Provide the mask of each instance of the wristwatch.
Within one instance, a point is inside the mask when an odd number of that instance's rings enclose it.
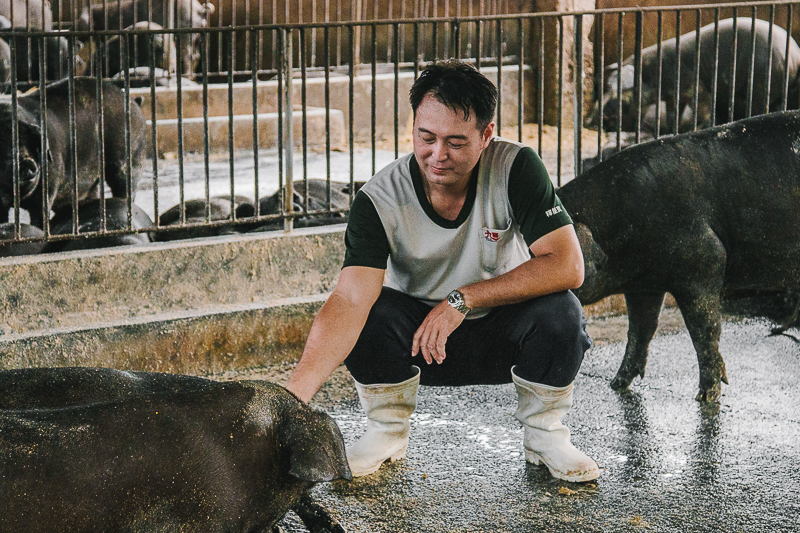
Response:
[[[463,295],[460,291],[456,289],[450,292],[447,296],[447,300],[450,305],[455,309],[461,313],[466,316],[471,309],[465,303]]]

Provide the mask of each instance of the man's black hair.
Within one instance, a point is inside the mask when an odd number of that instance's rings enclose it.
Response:
[[[440,102],[456,112],[463,112],[465,120],[468,120],[470,112],[475,113],[478,130],[483,131],[493,119],[497,102],[497,90],[494,84],[472,66],[455,59],[451,59],[446,61],[433,63],[429,65],[422,71],[410,90],[410,103],[415,116],[417,109],[426,95],[430,93]]]

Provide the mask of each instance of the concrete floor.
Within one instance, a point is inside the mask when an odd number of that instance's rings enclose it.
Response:
[[[648,531],[676,532],[800,532],[800,489],[795,478],[800,457],[800,350],[796,329],[787,336],[768,337],[772,323],[757,319],[727,319],[720,342],[730,381],[719,405],[703,406],[694,400],[698,378],[696,358],[686,329],[658,336],[651,345],[646,378],[635,381],[628,392],[616,393],[609,386],[624,353],[624,342],[599,343],[588,352],[576,382],[575,405],[564,421],[573,431],[573,442],[597,461],[603,471],[598,481],[579,485],[553,479],[544,468],[527,464],[521,454],[522,429],[512,415],[517,403],[513,386],[422,387],[417,410],[414,415],[408,457],[364,478],[319,485],[313,491],[349,531],[378,533],[411,532],[625,532]],[[336,419],[348,444],[360,436],[365,421],[355,396],[332,394],[330,382],[313,401]],[[306,531],[291,513],[281,523],[286,531]]]

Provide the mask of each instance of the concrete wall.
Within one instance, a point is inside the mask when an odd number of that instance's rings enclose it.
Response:
[[[222,237],[90,251],[0,259],[0,369],[46,366],[95,366],[194,374],[240,369],[299,358],[314,316],[337,281],[344,250],[342,225],[305,230]],[[625,308],[619,295],[585,308],[589,316],[619,314]]]
[[[314,314],[337,279],[343,255],[343,226],[332,226],[318,231],[303,230],[194,240],[0,260],[0,368],[63,365],[114,366],[137,369],[194,373],[252,366],[298,356]]]

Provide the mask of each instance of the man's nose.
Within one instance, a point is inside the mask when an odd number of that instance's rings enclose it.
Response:
[[[437,161],[442,161],[446,160],[449,156],[449,150],[445,142],[435,142],[433,154]]]

